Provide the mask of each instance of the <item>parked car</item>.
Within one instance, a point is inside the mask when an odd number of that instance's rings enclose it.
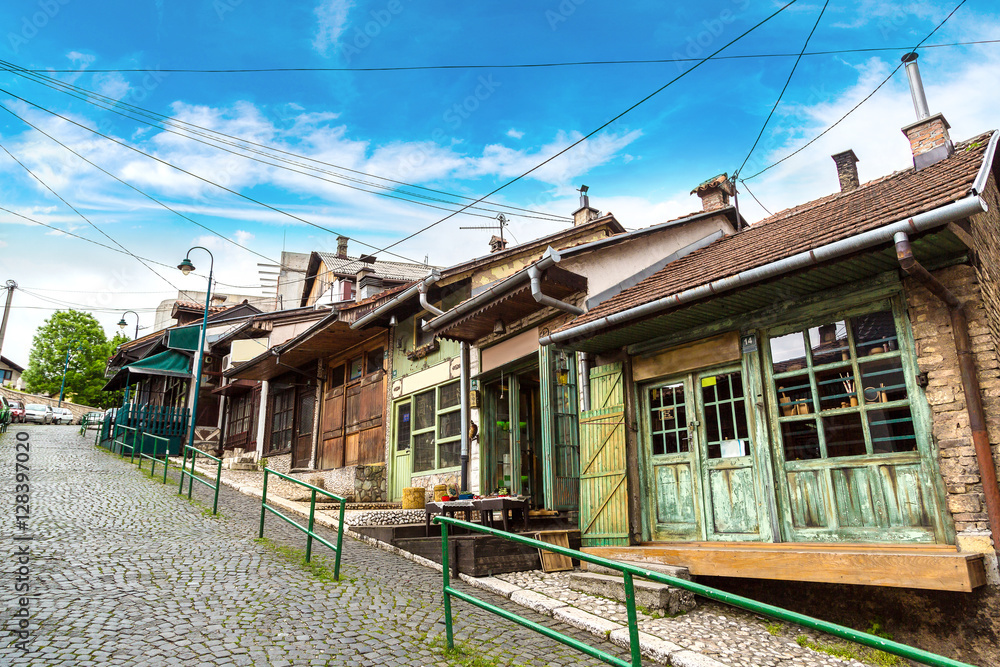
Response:
[[[76,418],[68,408],[56,407],[52,408],[53,412],[53,423],[58,424],[72,424]]]
[[[95,427],[100,425],[104,419],[104,413],[99,411],[93,411],[86,413],[80,423],[84,423],[89,427]]]
[[[12,418],[10,405],[5,396],[0,395],[0,424],[9,424]]]
[[[53,420],[53,413],[51,407],[40,404],[27,404],[25,407],[25,421],[28,422],[42,424],[50,424]]]
[[[11,416],[11,421],[14,423],[23,423],[25,420],[25,408],[23,402],[16,400],[10,400]]]

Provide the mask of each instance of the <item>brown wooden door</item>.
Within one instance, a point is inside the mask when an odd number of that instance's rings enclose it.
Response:
[[[296,434],[293,442],[292,455],[292,468],[308,468],[312,453],[313,429],[315,410],[315,388],[311,386],[298,387],[296,401]]]
[[[345,399],[345,387],[341,384],[328,389],[325,393],[322,414],[322,442],[318,458],[317,467],[321,469],[327,469],[344,466],[345,415],[344,411]]]

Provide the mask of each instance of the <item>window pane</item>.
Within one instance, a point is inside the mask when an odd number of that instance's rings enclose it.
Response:
[[[895,408],[868,410],[867,414],[872,442],[872,449],[875,454],[911,451],[916,451],[917,445],[912,417],[908,405]]]
[[[850,318],[858,357],[898,350],[898,342],[893,315],[891,311],[882,311]]]
[[[439,438],[446,439],[444,438],[458,437],[461,433],[461,411],[454,411],[438,415],[438,432]]]
[[[440,468],[459,466],[461,462],[460,451],[460,441],[455,441],[448,443],[442,443],[439,445],[440,455]]]
[[[369,351],[366,355],[366,374],[372,374],[383,370],[383,356],[384,358],[383,348],[380,347],[375,350]]]
[[[650,394],[651,402],[650,406],[654,453],[670,454],[689,451],[684,387],[682,383],[657,388]],[[660,439],[656,438],[657,433],[662,435],[663,451],[658,452]],[[655,394],[659,398],[655,402],[651,399]]]
[[[848,343],[846,322],[840,321],[833,323],[811,328],[808,331],[814,366],[836,362],[850,360],[850,348]]]
[[[328,382],[330,386],[330,389],[343,385],[345,378],[345,366],[342,364],[330,369]]]
[[[411,413],[411,407],[409,401],[398,405],[397,409],[396,430],[397,428],[396,443],[396,449],[401,452],[410,449],[411,425],[410,421]]]
[[[748,455],[749,451],[748,444],[748,427],[742,387],[742,376],[739,371],[701,378],[702,386],[707,457],[711,459]],[[710,400],[714,394],[715,400]]]
[[[459,382],[453,382],[439,388],[439,410],[444,410],[449,408],[458,406],[460,403],[461,395]]]
[[[361,377],[363,373],[363,357],[358,357],[350,362],[350,369],[349,380],[355,380]]]
[[[856,456],[866,454],[865,438],[861,420],[861,416],[859,412],[822,417],[828,457]]]
[[[416,395],[413,400],[413,430],[418,431],[434,427],[435,401],[434,390],[430,390]]]
[[[413,436],[413,448],[411,454],[413,458],[413,471],[416,472],[435,469],[435,451],[434,436],[433,431]]]
[[[815,422],[812,418],[808,420],[782,422],[781,427],[785,458],[788,461],[820,458],[820,451],[818,435]]]
[[[781,373],[806,368],[806,358],[805,347],[802,333],[796,332],[770,339],[769,343],[772,357],[773,373]]]
[[[812,393],[809,375],[802,375],[793,377],[787,377],[776,381],[777,385],[778,408],[781,416],[790,416],[800,414],[810,414],[813,410]]]
[[[863,395],[866,404],[887,402],[907,399],[908,395],[906,387],[901,358],[896,355],[887,359],[871,360],[866,361],[860,365]]]
[[[852,367],[848,365],[829,370],[817,372],[816,379],[820,402],[820,410],[830,410],[856,406],[858,402],[855,378]]]

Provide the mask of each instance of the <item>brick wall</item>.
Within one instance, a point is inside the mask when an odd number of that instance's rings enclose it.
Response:
[[[915,280],[909,278],[904,281],[910,319],[915,337],[919,369],[929,376],[925,394],[933,415],[933,439],[939,451],[939,464],[947,495],[947,507],[954,520],[959,550],[989,553],[987,566],[991,580],[997,584],[996,562],[989,537],[988,521],[984,504],[980,474],[973,446],[949,315],[947,307]],[[970,334],[981,385],[995,461],[1000,454],[1000,367],[977,272],[972,266],[963,264],[935,271],[934,275],[966,304],[969,317]]]

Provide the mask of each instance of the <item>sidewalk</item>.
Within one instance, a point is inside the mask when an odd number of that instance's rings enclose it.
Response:
[[[835,649],[849,647],[848,643],[809,629],[769,620],[755,614],[698,598],[698,608],[672,618],[638,611],[641,650],[645,658],[676,667],[781,667],[789,666],[828,667],[851,665],[861,667],[866,664],[853,659],[843,659],[807,648],[801,642]],[[625,605],[613,600],[571,590],[568,573],[546,573],[536,570],[477,578],[460,573],[460,578],[470,585],[504,597],[524,608],[553,618],[590,633],[601,640],[627,649],[629,640]],[[254,498],[262,497],[263,471],[222,470],[222,484]],[[392,512],[416,523],[423,523],[423,510],[348,510],[345,515],[346,525],[366,525],[374,514]],[[403,557],[440,572],[440,564],[348,529],[345,534],[357,540]],[[277,495],[269,480],[268,502],[277,507],[308,517],[309,503],[292,501]],[[316,524],[336,529],[337,511],[317,510]],[[196,471],[213,477],[216,469],[198,465]]]

